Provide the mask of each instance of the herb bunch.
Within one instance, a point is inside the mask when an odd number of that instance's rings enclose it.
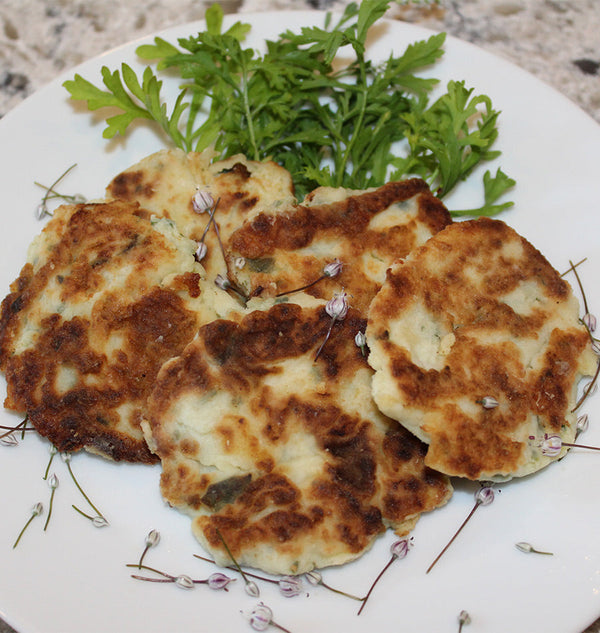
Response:
[[[106,117],[105,139],[124,134],[133,121],[145,118],[158,124],[176,146],[190,152],[213,147],[216,161],[241,153],[254,160],[273,160],[291,172],[299,199],[318,185],[358,189],[380,186],[387,181],[409,176],[422,176],[440,198],[447,194],[480,163],[499,155],[490,149],[497,136],[497,114],[487,96],[476,96],[461,82],[449,82],[446,93],[431,104],[428,96],[438,80],[416,76],[417,72],[435,63],[443,54],[444,32],[411,44],[399,57],[392,54],[379,65],[366,58],[367,38],[372,26],[386,13],[390,0],[366,0],[348,5],[335,25],[328,13],[323,27],[305,27],[298,33],[287,30],[275,40],[267,40],[264,55],[242,44],[251,26],[237,22],[223,33],[223,11],[215,4],[206,12],[206,30],[191,37],[178,39],[178,47],[157,36],[152,44],[137,47],[137,56],[156,65],[156,71],[147,65],[140,80],[130,66],[122,64],[120,71],[102,67],[103,90],[79,75],[63,84],[74,100],[86,100],[90,111],[111,106],[119,111]],[[494,177],[487,171],[484,180],[484,206],[463,212],[470,215],[493,215],[512,203],[493,204],[515,183],[499,170]],[[174,73],[182,78],[179,95],[170,109],[163,99],[161,73]],[[399,158],[394,150],[399,141],[408,141],[408,154]]]

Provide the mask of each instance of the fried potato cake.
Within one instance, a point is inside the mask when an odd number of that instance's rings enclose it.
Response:
[[[287,170],[270,161],[261,162],[248,160],[245,156],[237,155],[225,160],[213,162],[210,151],[187,153],[179,149],[168,149],[154,153],[117,175],[106,188],[106,197],[138,202],[158,216],[171,219],[183,235],[195,241],[201,240],[209,222],[210,212],[199,212],[194,209],[193,199],[196,194],[209,194],[217,205],[214,216],[216,228],[223,243],[227,241],[231,233],[248,218],[261,211],[270,211],[295,205],[296,201],[291,176]],[[209,278],[214,279],[218,273],[225,276],[227,272],[217,233],[211,225],[204,239],[208,251],[202,262]]]
[[[567,281],[558,274],[539,251],[502,221],[483,218],[450,225],[389,269],[385,283],[370,306],[366,336],[370,350],[369,362],[375,371],[372,396],[382,412],[395,419],[429,445],[424,463],[438,471],[475,480],[500,480],[532,473],[553,460],[540,449],[546,435],[558,435],[566,442],[572,442],[576,432],[575,405],[580,376],[594,373],[597,360],[591,350],[589,333],[579,320],[579,305]]]
[[[423,465],[424,445],[402,427],[380,413],[369,395],[372,372],[353,338],[365,325],[365,319],[351,307],[344,320],[336,321],[320,356],[315,360],[316,352],[332,322],[321,303],[303,296],[303,304],[284,302],[248,314],[238,322],[218,319],[202,327],[197,338],[188,345],[180,357],[168,361],[161,370],[149,403],[149,418],[143,424],[147,439],[162,461],[161,492],[168,503],[191,516],[193,533],[221,566],[231,563],[224,541],[239,563],[277,574],[299,574],[318,567],[340,564],[360,556],[388,526],[401,535],[408,533],[421,514],[445,503],[452,493],[449,480]]]
[[[273,212],[262,212],[247,220],[232,234],[227,246],[230,262],[229,267],[234,273],[237,284],[249,296],[274,297],[304,287],[322,276],[325,266],[337,260],[342,263],[341,274],[334,279],[325,278],[305,291],[313,296],[328,300],[341,284],[351,298],[352,305],[365,313],[374,295],[384,281],[386,268],[398,257],[403,257],[451,222],[449,213],[440,200],[433,196],[425,182],[419,179],[389,183],[379,188],[362,192],[342,189],[320,188],[309,194],[302,204]]]
[[[204,279],[205,272],[194,258],[196,243],[180,235],[169,220],[155,218],[136,203],[115,201],[60,207],[40,234],[30,246],[27,262],[2,304],[0,318],[0,368],[5,372],[7,383],[6,407],[25,414],[41,435],[45,436],[61,451],[73,451],[84,448],[115,460],[156,462],[146,444],[139,424],[160,365],[183,350],[201,324],[228,313],[232,300]]]

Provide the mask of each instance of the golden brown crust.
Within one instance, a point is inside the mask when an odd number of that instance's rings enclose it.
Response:
[[[314,202],[309,194],[305,205],[299,205],[279,213],[260,213],[237,229],[228,242],[231,268],[235,270],[235,262],[239,257],[246,261],[246,266],[237,275],[239,283],[246,288],[250,296],[272,296],[297,289],[321,276],[325,265],[337,258],[343,265],[341,275],[333,279],[325,279],[305,291],[318,298],[329,298],[341,285],[351,297],[353,306],[365,312],[383,280],[383,270],[397,258],[406,256],[412,249],[451,222],[450,215],[442,203],[430,193],[426,183],[419,179],[389,183],[375,190],[364,192],[349,192],[344,199],[328,203]]]
[[[149,430],[163,465],[161,490],[169,503],[193,515],[195,533],[220,560],[227,560],[219,531],[237,560],[280,573],[292,573],[353,558],[369,547],[374,537],[390,525],[401,534],[410,530],[419,514],[445,502],[451,492],[447,479],[423,466],[424,445],[402,428],[376,411],[368,397],[371,373],[362,354],[354,343],[354,334],[366,324],[358,312],[351,309],[345,319],[337,323],[317,362],[313,357],[332,321],[322,307],[309,309],[286,303],[251,313],[238,323],[220,320],[205,325],[180,357],[164,365],[150,400]],[[224,463],[245,463],[229,472]],[[361,390],[357,402],[352,401],[352,392]],[[209,450],[207,442],[217,444],[218,450]],[[224,397],[229,406],[219,405]]]
[[[176,244],[154,229],[146,211],[124,202],[113,202],[64,207],[58,211],[38,241],[34,261],[25,265],[11,292],[3,301],[0,320],[0,361],[7,378],[7,407],[27,414],[30,422],[62,452],[85,448],[116,460],[155,462],[156,458],[147,447],[140,426],[140,419],[160,366],[167,360],[180,352],[193,336],[198,324],[198,315],[186,305],[186,300],[200,295],[200,274],[189,270],[173,276],[171,287],[160,287],[159,282],[164,274],[186,261],[193,267],[193,249],[181,255]]]
[[[534,434],[539,442],[545,432],[570,437],[574,432],[571,410],[574,402],[574,387],[584,368],[589,368],[589,334],[578,322],[578,307],[567,283],[532,245],[501,221],[483,218],[451,225],[389,271],[385,284],[371,305],[367,335],[372,354],[370,361],[379,374],[374,382],[375,399],[384,410],[430,443],[425,463],[445,473],[477,479],[525,474],[545,464],[529,437]],[[487,408],[481,404],[487,396],[496,399],[498,406]]]

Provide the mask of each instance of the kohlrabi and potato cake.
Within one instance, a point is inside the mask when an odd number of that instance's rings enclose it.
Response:
[[[452,493],[448,478],[423,465],[424,445],[414,436],[378,410],[371,398],[372,371],[353,337],[366,326],[363,314],[350,308],[344,319],[336,322],[318,358],[317,351],[327,334],[331,319],[320,302],[304,297],[304,307],[287,301],[248,314],[240,321],[216,320],[204,326],[180,356],[163,365],[150,399],[148,420],[143,426],[150,446],[162,460],[161,491],[168,503],[191,516],[194,534],[220,565],[231,564],[224,542],[239,564],[254,566],[273,573],[298,574],[319,567],[344,563],[361,555],[387,527],[404,536],[413,528],[420,514],[444,504]]]
[[[26,263],[2,305],[0,321],[0,366],[6,376],[8,393],[4,406],[27,415],[30,422],[61,451],[88,450],[115,460],[150,462],[158,460],[148,448],[139,426],[158,371],[165,361],[181,352],[201,325],[237,307],[229,295],[219,292],[195,258],[196,243],[181,235],[170,220],[155,217],[135,203],[112,201],[60,207],[30,247]]]
[[[530,474],[553,460],[540,449],[546,435],[558,435],[565,442],[572,442],[576,432],[576,413],[577,385],[582,375],[595,373],[597,359],[591,350],[589,333],[579,319],[579,305],[568,284],[537,250],[502,221],[483,218],[449,225],[406,258],[395,263],[388,272],[384,285],[371,304],[366,335],[370,350],[369,361],[374,369],[373,396],[381,411],[395,419],[429,445],[424,463],[440,472],[471,479],[503,479]]]

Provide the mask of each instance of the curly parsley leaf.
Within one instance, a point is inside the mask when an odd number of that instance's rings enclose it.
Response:
[[[335,25],[328,13],[324,27],[304,27],[297,33],[287,30],[274,40],[267,40],[265,54],[243,45],[250,26],[237,21],[223,33],[223,11],[215,4],[206,13],[207,30],[178,41],[177,46],[160,38],[137,48],[139,57],[156,65],[156,73],[147,66],[140,82],[131,68],[123,63],[120,72],[102,68],[104,91],[78,75],[64,84],[72,98],[86,100],[91,111],[108,106],[120,112],[106,117],[105,138],[125,133],[132,121],[143,119],[157,123],[177,147],[193,152],[213,147],[216,160],[242,153],[255,160],[272,159],[290,171],[299,198],[318,185],[362,189],[411,175],[423,177],[441,198],[469,175],[477,165],[499,155],[491,148],[497,136],[497,113],[486,95],[475,95],[460,82],[449,82],[447,92],[430,105],[428,96],[438,80],[418,76],[420,71],[434,64],[443,55],[444,33],[410,44],[400,56],[392,54],[379,65],[366,58],[367,39],[371,28],[386,13],[390,0],[365,0],[348,5]],[[484,205],[472,214],[495,214],[511,203],[494,204],[515,181],[498,175],[484,177]],[[162,97],[159,73],[175,71],[182,80],[178,98],[170,110]],[[395,149],[398,141],[408,141],[408,155],[398,158]]]

